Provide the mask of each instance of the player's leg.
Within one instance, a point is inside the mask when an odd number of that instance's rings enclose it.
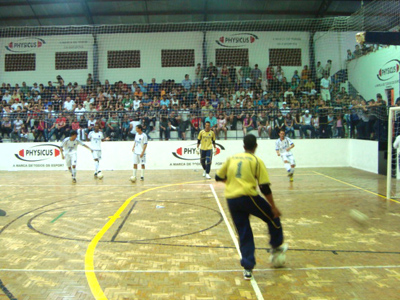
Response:
[[[270,204],[263,198],[259,196],[251,196],[249,200],[242,206],[248,213],[257,217],[264,221],[268,226],[270,237],[270,244],[272,248],[276,248],[283,244],[283,230],[281,225],[280,218],[274,218]]]
[[[284,166],[288,173],[290,173],[291,169],[291,167],[289,161],[287,157],[287,155],[283,154],[281,154],[281,158],[284,164]]]
[[[76,182],[76,176],[77,172],[76,168],[77,162],[77,154],[72,154],[71,157],[71,161],[72,169],[71,167],[73,182]]]
[[[206,151],[205,163],[206,167],[205,172],[206,170],[206,176],[205,174],[206,179],[211,179],[211,178],[209,174],[211,169],[212,157],[212,150],[206,150],[205,153]]]
[[[203,173],[203,177],[206,176],[206,150],[200,150],[200,159],[201,165],[204,171]]]
[[[65,163],[68,169],[71,174],[72,177],[71,159],[71,158],[69,154],[66,154],[65,157]]]
[[[249,201],[248,197],[241,197],[239,198],[231,199],[227,199],[228,206],[235,226],[238,233],[240,244],[240,249],[242,257],[241,262],[242,267],[247,270],[251,271],[254,267],[256,263],[254,254],[255,250],[255,247],[253,234],[249,219],[249,213],[243,210],[246,201]],[[251,273],[249,279],[251,279]]]
[[[141,166],[141,176],[140,180],[142,180],[143,182],[144,178],[145,167],[146,161],[146,155],[145,153],[141,159],[140,158]]]
[[[99,153],[100,151],[95,150],[92,152],[92,156],[94,160],[94,164],[95,168],[94,176],[96,177],[99,172],[99,158],[100,154]]]

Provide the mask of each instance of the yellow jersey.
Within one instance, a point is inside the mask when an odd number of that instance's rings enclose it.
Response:
[[[259,158],[253,154],[249,153],[241,153],[230,157],[227,160],[217,172],[217,176],[223,179],[226,179],[225,196],[227,198],[237,198],[243,196],[254,196],[258,195],[257,186],[270,183],[268,173],[264,162]]]
[[[203,150],[212,150],[213,148],[213,141],[214,143],[216,139],[214,131],[211,130],[207,132],[204,130],[199,131],[198,140],[200,140],[200,149]]]

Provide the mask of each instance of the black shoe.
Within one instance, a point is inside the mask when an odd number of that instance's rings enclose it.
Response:
[[[143,181],[144,179],[144,177],[141,177],[140,180]]]

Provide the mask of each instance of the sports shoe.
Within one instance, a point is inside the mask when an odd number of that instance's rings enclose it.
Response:
[[[96,171],[94,174],[95,179],[96,178],[98,173]]]
[[[143,181],[144,179],[144,177],[141,177],[140,180]]]
[[[248,269],[244,269],[243,275],[245,280],[251,280],[253,278],[252,275],[252,270]]]
[[[76,178],[72,178],[72,182],[75,183],[76,183]]]
[[[207,179],[211,179],[210,175],[208,174],[206,174],[205,177]]]
[[[288,249],[288,244],[285,243],[280,246],[276,248],[272,248],[271,252],[270,261],[274,266],[275,267],[283,267],[283,266],[285,262],[279,261],[277,258],[285,254]]]
[[[206,175],[206,171],[204,171],[202,176],[205,177]]]
[[[293,182],[294,177],[292,173],[291,176],[289,178],[290,182]]]

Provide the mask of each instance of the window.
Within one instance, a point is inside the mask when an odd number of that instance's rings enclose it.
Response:
[[[301,49],[296,49],[290,48],[292,49],[269,49],[269,63],[273,66],[302,66],[301,51]]]
[[[56,70],[66,70],[87,69],[88,67],[88,52],[86,51],[76,51],[72,52],[56,52],[55,62],[55,66]]]
[[[195,54],[194,49],[184,49],[182,50],[163,50],[161,51],[161,55],[162,67],[194,67],[195,65]]]
[[[108,67],[109,69],[114,68],[140,68],[140,51],[138,50],[126,50],[124,51],[108,51],[107,54]]]
[[[222,66],[225,64],[228,66],[244,66],[249,60],[249,58],[248,49],[216,49],[215,60],[216,65],[218,66]]]
[[[35,71],[36,69],[36,54],[5,54],[5,70],[6,72],[17,71]]]

